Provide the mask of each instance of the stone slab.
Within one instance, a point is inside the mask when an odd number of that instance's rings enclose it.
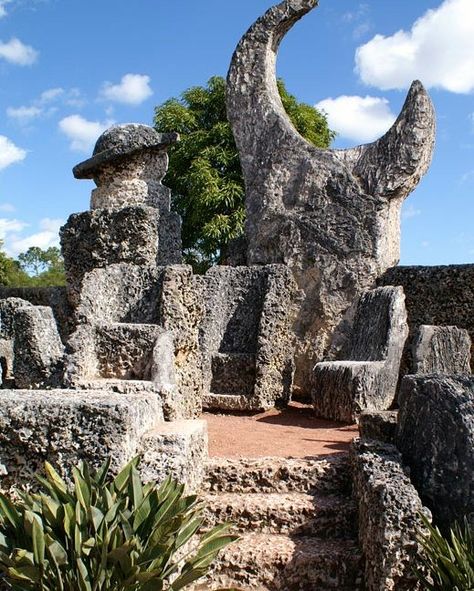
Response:
[[[208,447],[207,424],[202,420],[182,420],[163,423],[148,432],[143,436],[140,445],[140,450],[142,454],[142,460],[140,465],[142,474],[145,480],[160,482],[170,475],[186,485],[187,491],[195,491],[199,490],[204,479],[206,462],[208,457]]]
[[[99,391],[49,390],[0,390],[0,461],[6,473],[1,479],[0,484],[4,490],[15,484],[27,485],[33,483],[33,474],[42,469],[45,459],[53,464],[63,476],[67,476],[72,466],[82,459],[96,466],[101,464],[108,455],[112,455],[112,468],[116,470],[137,454],[140,437],[162,419],[161,403],[155,395],[150,393],[126,394]]]

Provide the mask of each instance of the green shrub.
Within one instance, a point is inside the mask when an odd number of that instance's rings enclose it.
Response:
[[[37,493],[19,493],[21,500],[14,502],[0,494],[0,568],[6,588],[21,591],[114,591],[137,590],[144,591],[167,590],[178,591],[205,574],[220,550],[237,538],[228,534],[228,525],[218,526],[202,536],[191,552],[186,551],[203,523],[202,508],[195,496],[184,496],[184,486],[169,478],[159,487],[152,484],[143,485],[137,469],[138,459],[134,459],[114,479],[109,474],[110,459],[93,474],[83,462],[73,469],[74,486],[69,488],[49,463],[45,464],[46,478],[37,476],[42,489]]]
[[[443,536],[438,528],[431,525],[424,515],[423,520],[428,532],[420,536],[420,541],[423,547],[424,551],[421,561],[423,566],[417,573],[419,579],[426,590],[433,591],[474,591],[474,538],[472,530],[467,520],[461,525],[456,523],[450,531],[447,537]]]

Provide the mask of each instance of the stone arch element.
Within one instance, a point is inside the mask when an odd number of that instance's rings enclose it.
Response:
[[[316,148],[299,135],[285,112],[277,89],[275,68],[278,48],[285,35],[296,22],[317,6],[318,0],[285,0],[267,11],[245,34],[234,53],[228,76],[227,93],[228,114],[240,154],[246,187],[246,232],[248,265],[282,263],[291,267],[303,297],[295,329],[299,342],[297,357],[297,381],[304,390],[308,387],[311,367],[326,355],[332,340],[335,350],[344,339],[335,336],[335,329],[362,290],[369,289],[386,269],[398,263],[400,243],[400,212],[403,201],[416,186],[431,163],[435,134],[435,116],[431,101],[421,83],[416,81],[412,84],[400,115],[390,130],[376,142],[344,150],[325,150]]]

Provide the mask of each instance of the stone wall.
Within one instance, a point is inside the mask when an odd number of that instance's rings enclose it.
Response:
[[[403,466],[401,455],[395,446],[373,441],[356,442],[351,451],[354,493],[357,502],[359,514],[359,541],[365,557],[365,583],[367,591],[412,591],[420,588],[414,576],[413,570],[420,550],[417,538],[417,530],[422,528],[420,512],[430,515],[423,507],[417,492]]]
[[[474,522],[474,482],[472,477],[474,469],[474,377],[464,375],[446,376],[434,375],[404,376],[399,398],[400,407],[396,439],[397,446],[401,450],[404,460],[410,468],[412,480],[425,503],[432,510],[435,521],[447,531],[455,520],[460,521],[466,516]]]
[[[402,370],[402,374],[409,373],[411,362],[411,354],[409,350],[416,328],[422,324],[433,325],[452,325],[468,330],[474,343],[474,265],[464,265],[434,266],[403,266],[390,268],[379,280],[379,285],[400,285],[404,287],[410,332]],[[474,371],[474,357],[471,365]]]

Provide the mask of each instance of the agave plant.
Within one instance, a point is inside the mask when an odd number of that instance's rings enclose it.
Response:
[[[229,525],[221,525],[200,537],[195,535],[203,524],[203,508],[195,496],[184,496],[184,486],[169,478],[159,487],[151,483],[143,486],[138,471],[137,457],[114,478],[109,475],[110,458],[94,473],[83,462],[73,469],[74,484],[70,489],[48,462],[45,466],[46,477],[37,476],[42,490],[37,493],[21,493],[17,503],[0,494],[0,569],[5,587],[16,591],[177,591],[187,586],[205,574],[220,550],[237,538],[229,534]]]
[[[421,558],[422,568],[417,571],[417,575],[424,589],[428,591],[474,591],[474,536],[470,524],[466,518],[462,524],[456,523],[445,538],[437,527],[432,525],[425,516],[422,516],[427,532],[419,536],[423,551]]]

